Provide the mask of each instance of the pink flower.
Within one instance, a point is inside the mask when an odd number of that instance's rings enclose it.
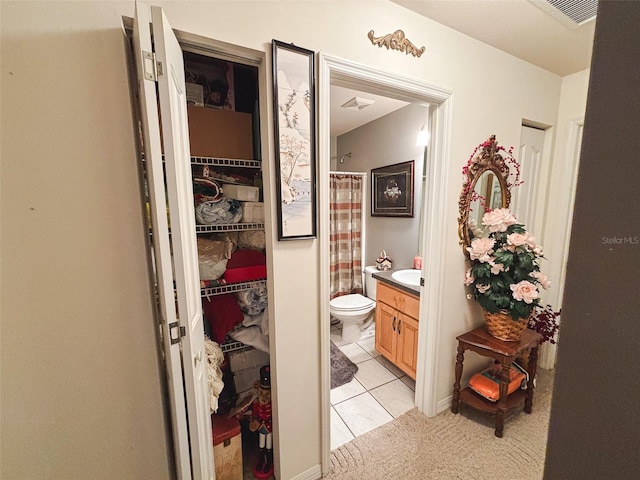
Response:
[[[551,282],[549,281],[547,276],[538,271],[533,271],[532,273],[531,271],[531,276],[535,278],[545,290],[548,290],[551,286]]]
[[[493,248],[495,244],[495,240],[487,237],[483,237],[481,238],[477,238],[472,241],[470,247],[467,247],[468,252],[469,250],[471,260],[477,260],[483,263],[489,262],[490,258],[490,254],[493,253]]]
[[[471,272],[471,268],[469,268],[465,273],[465,277],[464,284],[467,286],[471,285],[475,280]]]
[[[490,262],[491,266],[492,265],[491,269],[491,273],[495,275],[498,275],[499,273],[504,271],[504,265],[501,263],[496,263]]]
[[[477,290],[481,293],[485,293],[491,287],[488,285],[481,284],[476,286]]]
[[[535,239],[535,237],[531,236],[527,239],[527,244],[533,253],[537,256],[543,256],[542,246],[536,244]]]
[[[511,225],[515,224],[517,220],[513,214],[507,208],[499,208],[486,213],[482,219],[482,224],[488,227],[490,232],[504,232]]]
[[[529,235],[525,233],[512,233],[507,236],[507,240],[508,244],[517,247],[517,246],[528,245],[528,243]]]
[[[512,295],[515,300],[519,301],[523,301],[528,304],[531,304],[538,296],[538,291],[535,285],[528,281],[524,280],[518,283],[510,285],[510,289],[512,290]]]

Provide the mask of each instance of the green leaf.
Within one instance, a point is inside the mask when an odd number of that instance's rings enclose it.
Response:
[[[516,223],[508,227],[507,231],[509,234],[514,233],[518,233],[523,234],[521,233],[526,233],[526,229],[524,225]]]
[[[505,269],[512,265],[513,263],[514,254],[512,252],[506,251],[500,251],[495,253],[495,255],[496,263],[500,263],[504,265]]]
[[[489,278],[490,276],[490,265],[485,263],[478,263],[472,267],[472,274],[476,279],[485,278]]]

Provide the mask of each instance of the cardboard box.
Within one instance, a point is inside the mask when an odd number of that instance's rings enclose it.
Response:
[[[257,187],[241,185],[229,184],[223,184],[222,187],[223,195],[226,197],[231,198],[242,201],[255,202],[259,201],[259,188]]]
[[[194,156],[224,158],[250,160],[254,158],[253,151],[252,120],[251,114],[239,112],[188,105],[187,109],[189,125],[189,136],[191,155]]]
[[[215,476],[216,480],[243,480],[243,462],[242,451],[241,430],[239,422],[235,417],[227,418],[221,415],[213,415],[212,419],[213,427],[213,449],[215,468]]]

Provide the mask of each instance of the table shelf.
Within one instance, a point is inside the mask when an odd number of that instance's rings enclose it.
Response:
[[[468,387],[460,391],[460,402],[481,411],[493,414],[497,412],[498,408],[498,402],[492,402],[484,398]],[[526,398],[526,390],[517,390],[507,397],[506,402],[506,409],[509,410],[523,405]]]

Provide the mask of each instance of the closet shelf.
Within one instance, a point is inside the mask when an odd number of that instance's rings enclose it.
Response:
[[[233,159],[209,157],[199,157],[191,156],[191,165],[207,165],[223,167],[234,167],[257,168],[261,167],[262,162],[258,160],[253,160]]]
[[[256,168],[261,168],[262,162],[259,160],[233,159],[212,157],[201,157],[191,156],[190,161],[192,165],[206,165],[222,167],[233,167]],[[144,152],[140,152],[140,158],[143,163],[146,161]],[[162,153],[162,161],[165,162],[165,155]]]
[[[260,223],[239,223],[233,224],[211,225],[196,225],[196,233],[209,233],[224,232],[235,231],[258,230],[264,230],[264,223]]]
[[[220,345],[222,352],[225,353],[247,349],[253,349],[254,347],[245,344],[241,342],[235,341],[227,341]]]
[[[223,285],[212,287],[201,288],[201,296],[205,297],[213,295],[219,295],[223,294],[243,291],[252,289],[257,288],[262,288],[266,287],[266,279],[262,279],[258,280],[254,280],[246,282],[241,282]]]

